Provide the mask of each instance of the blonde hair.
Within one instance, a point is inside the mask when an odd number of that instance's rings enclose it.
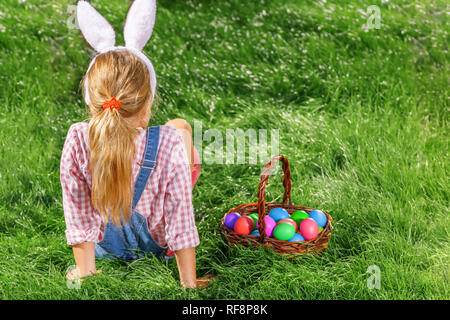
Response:
[[[139,130],[130,124],[127,118],[143,115],[152,102],[149,71],[144,63],[132,53],[126,50],[110,51],[97,56],[95,61],[83,80],[83,89],[86,79],[88,83],[88,91],[90,102],[88,108],[90,115],[88,128],[90,145],[90,168],[92,179],[91,199],[94,206],[108,220],[108,209],[111,219],[116,225],[120,225],[131,217],[131,206],[134,192],[132,170],[132,164],[136,150],[134,139]],[[122,104],[120,109],[103,109],[103,103],[113,97],[119,99]]]

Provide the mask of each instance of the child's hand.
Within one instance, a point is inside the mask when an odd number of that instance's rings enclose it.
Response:
[[[84,275],[81,275],[81,272],[79,267],[77,265],[77,267],[66,274],[66,279],[74,281],[78,281],[81,283],[83,279],[84,278],[91,275],[99,273],[103,273],[102,272],[101,270],[96,270],[95,272]]]

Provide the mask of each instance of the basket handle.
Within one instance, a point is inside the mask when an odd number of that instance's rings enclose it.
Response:
[[[284,206],[289,199],[289,205],[292,205],[291,194],[291,184],[289,163],[286,157],[282,155],[274,155],[271,159],[264,167],[258,189],[258,201],[257,206],[258,220],[258,224],[262,230],[260,230],[260,235],[259,239],[261,243],[265,236],[265,231],[266,227],[264,219],[266,215],[265,208],[265,188],[269,178],[270,172],[273,167],[278,161],[282,161],[282,168],[284,173],[283,182],[284,190],[283,203]]]

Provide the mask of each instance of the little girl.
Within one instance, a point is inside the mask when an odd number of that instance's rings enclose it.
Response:
[[[156,83],[153,67],[147,57],[140,51],[150,37],[156,8],[152,0],[136,0],[130,8],[125,26],[125,47],[114,47],[112,28],[100,14],[85,1],[78,2],[77,17],[80,28],[89,44],[99,53],[92,61],[83,80],[83,94],[90,113],[89,122],[74,123],[69,129],[61,156],[60,177],[62,187],[67,243],[72,246],[77,268],[66,277],[81,277],[97,273],[95,258],[106,258],[132,260],[145,256],[167,258],[175,255],[182,285],[186,287],[197,287],[207,285],[208,279],[196,279],[195,247],[200,243],[194,219],[192,203],[192,189],[199,175],[198,155],[192,144],[192,133],[189,124],[181,119],[171,120],[164,125],[147,129]]]

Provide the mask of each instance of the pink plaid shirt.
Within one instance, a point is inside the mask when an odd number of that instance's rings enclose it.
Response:
[[[200,242],[193,214],[191,178],[191,174],[182,137],[175,128],[167,126],[160,126],[160,138],[157,157],[157,164],[150,177],[135,210],[147,218],[149,231],[154,240],[161,246],[167,246],[173,251],[197,246]],[[68,132],[61,156],[60,173],[60,178],[63,194],[63,204],[66,227],[67,245],[75,245],[86,241],[93,242],[101,242],[103,235],[105,223],[100,214],[93,206],[91,200],[91,176],[89,168],[89,156],[88,135],[87,131],[88,123],[80,122],[72,125]],[[137,152],[133,161],[133,178],[136,179],[145,148],[146,130],[139,128],[140,132],[135,140]]]

